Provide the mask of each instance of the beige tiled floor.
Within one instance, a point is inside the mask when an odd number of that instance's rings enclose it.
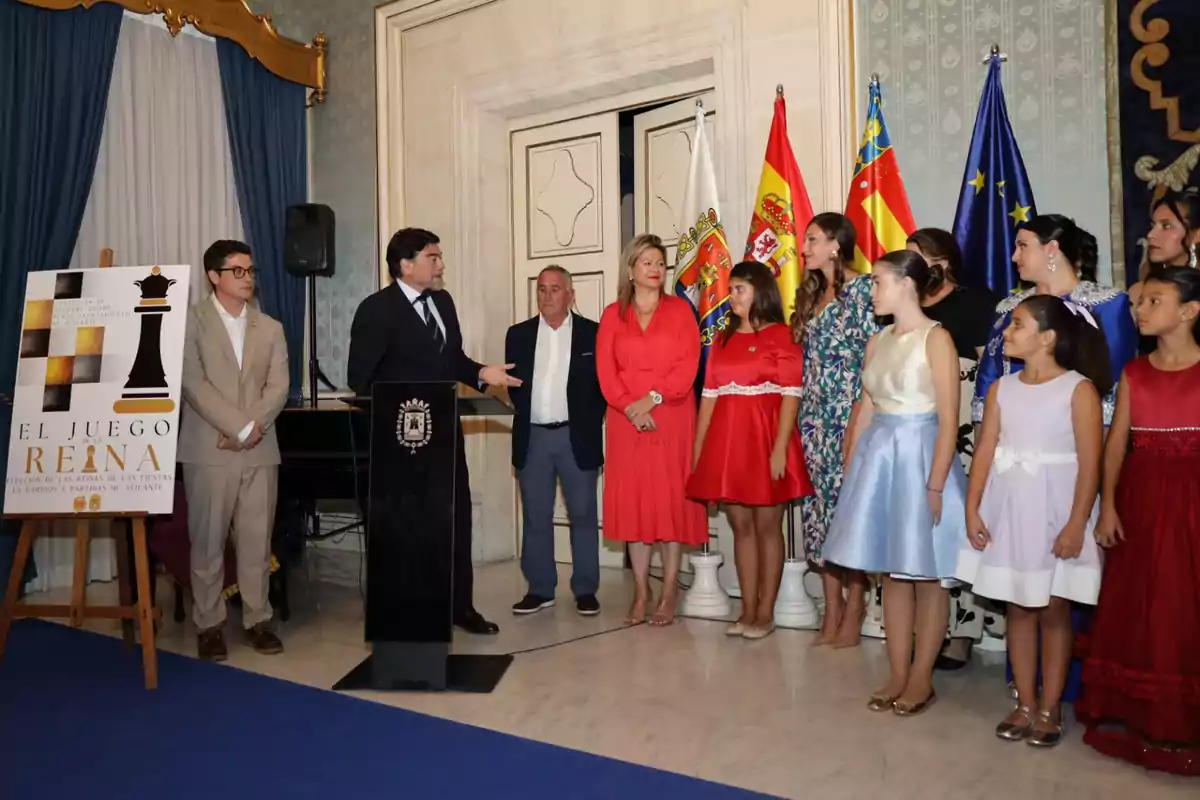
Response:
[[[606,572],[600,594],[602,615],[588,620],[575,614],[563,574],[558,607],[526,618],[513,619],[508,608],[525,590],[516,564],[504,564],[477,570],[477,606],[503,628],[498,638],[455,636],[457,652],[517,652],[606,631],[613,632],[519,655],[496,691],[490,695],[365,693],[372,700],[517,735],[777,795],[831,800],[872,797],[971,800],[1083,798],[1197,798],[1200,783],[1146,772],[1100,756],[1082,744],[1078,729],[1069,729],[1069,740],[1050,752],[998,741],[991,730],[1008,709],[1002,668],[978,666],[936,678],[940,700],[929,713],[909,720],[865,710],[866,696],[887,677],[883,642],[867,641],[857,650],[809,649],[810,632],[781,631],[759,643],[725,638],[721,623],[688,619],[666,629],[620,627],[630,588],[623,572]],[[293,617],[280,629],[287,649],[283,656],[262,657],[243,647],[230,622],[231,666],[321,688],[328,688],[364,657],[361,602],[357,589],[299,581],[293,590]],[[194,654],[192,627],[171,622],[170,595],[163,583],[160,598],[167,601],[160,643],[164,649]],[[100,597],[113,591],[105,584],[89,590]],[[115,624],[104,622],[97,629],[112,632]]]

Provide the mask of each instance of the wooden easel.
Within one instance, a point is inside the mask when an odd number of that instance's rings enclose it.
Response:
[[[13,620],[21,618],[67,618],[73,627],[81,627],[86,618],[121,619],[125,647],[131,650],[135,647],[134,621],[138,621],[146,689],[156,689],[158,682],[155,624],[160,613],[151,600],[151,579],[144,512],[129,512],[116,514],[80,512],[73,514],[4,515],[6,519],[19,519],[23,521],[14,562],[0,611],[0,661],[4,655],[8,634]],[[71,600],[69,604],[26,604],[16,602],[35,536],[39,534],[37,523],[71,519],[75,527],[75,556]],[[93,606],[86,603],[88,555],[91,533],[89,523],[96,520],[110,520],[111,525],[116,545],[120,605],[115,606]],[[100,254],[99,267],[111,267],[113,262],[113,250],[105,249]],[[122,533],[129,530],[134,558],[134,571],[131,576],[129,561],[130,544]],[[137,599],[134,603],[132,578],[137,582]]]
[[[134,621],[139,623],[146,689],[156,689],[158,682],[155,625],[160,611],[152,605],[149,563],[144,513],[104,514],[79,513],[72,515],[6,515],[5,519],[23,519],[23,524],[0,615],[0,661],[4,655],[7,638],[13,620],[21,618],[67,618],[73,627],[81,627],[86,618],[122,619],[123,638],[127,649],[135,648]],[[38,523],[70,519],[75,525],[75,555],[71,602],[67,604],[19,604],[17,599],[34,538],[38,535]],[[129,521],[128,529],[123,523],[112,528],[116,544],[120,606],[96,606],[87,604],[85,597],[90,536],[90,522],[96,520]],[[130,574],[129,545],[124,536],[116,532],[130,530],[134,554],[134,575]],[[132,582],[134,576],[137,583],[137,601],[132,603]]]

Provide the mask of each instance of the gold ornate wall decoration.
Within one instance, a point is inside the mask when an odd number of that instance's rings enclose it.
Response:
[[[1126,269],[1124,222],[1124,190],[1121,151],[1119,63],[1118,33],[1119,19],[1115,1],[1105,5],[1105,60],[1107,152],[1109,175],[1110,246],[1114,286],[1126,286]]]
[[[1170,49],[1163,41],[1171,31],[1168,20],[1158,18],[1145,22],[1145,13],[1160,0],[1140,0],[1131,13],[1129,22],[1131,34],[1144,45],[1133,55],[1131,62],[1131,76],[1133,83],[1150,95],[1150,105],[1153,110],[1166,112],[1168,139],[1187,143],[1200,143],[1200,128],[1188,131],[1181,127],[1179,100],[1176,96],[1167,97],[1163,95],[1161,82],[1148,77],[1144,70],[1147,64],[1154,68],[1162,68],[1170,58]]]
[[[323,32],[317,34],[309,45],[281,36],[275,28],[269,14],[255,14],[243,0],[19,0],[23,3],[52,10],[66,10],[79,6],[89,7],[102,2],[115,3],[134,13],[161,15],[173,37],[186,25],[191,25],[204,34],[237,42],[269,71],[282,78],[312,88],[309,98],[309,105],[323,102],[326,92],[326,54],[328,43]]]
[[[1159,159],[1148,155],[1138,158],[1134,164],[1134,174],[1153,190],[1153,202],[1157,202],[1169,192],[1182,192],[1190,183],[1190,175],[1200,162],[1200,144],[1195,144],[1187,150],[1170,165],[1160,170],[1152,169],[1159,164]]]

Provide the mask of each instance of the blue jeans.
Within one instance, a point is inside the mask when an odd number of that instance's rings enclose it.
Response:
[[[554,510],[557,486],[561,484],[569,519],[573,569],[570,588],[576,597],[596,594],[599,581],[599,531],[597,494],[598,470],[580,470],[576,464],[571,445],[569,427],[549,428],[531,426],[526,465],[517,473],[523,504],[523,543],[521,565],[531,595],[553,599],[557,583],[557,573],[554,557]]]

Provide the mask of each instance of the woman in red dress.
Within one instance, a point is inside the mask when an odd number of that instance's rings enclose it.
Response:
[[[1200,342],[1200,275],[1194,268],[1176,267],[1151,272],[1144,283],[1135,314],[1141,334],[1158,339],[1154,353],[1128,363],[1120,380],[1115,413],[1106,444],[1101,513],[1096,532],[1097,542],[1108,548],[1099,598],[1089,634],[1083,672],[1083,694],[1075,703],[1075,717],[1087,727],[1083,740],[1100,752],[1149,768],[1187,775],[1200,775]]]
[[[696,417],[694,387],[699,361],[699,329],[692,309],[684,300],[664,294],[666,250],[658,236],[643,234],[631,241],[623,253],[623,273],[617,301],[606,308],[599,323],[596,351],[597,374],[609,407],[606,420],[606,463],[603,500],[603,532],[607,539],[627,543],[635,577],[635,598],[625,621],[631,624],[643,622],[650,602],[649,569],[653,545],[662,542],[663,590],[650,622],[658,626],[672,623],[678,598],[678,573],[683,545],[699,545],[708,540],[706,506],[688,499],[684,490],[691,466]]]
[[[750,639],[762,639],[774,631],[773,614],[781,577],[784,557],[781,523],[785,503],[814,493],[803,458],[797,420],[803,365],[802,353],[785,322],[779,289],[771,270],[758,262],[742,262],[730,273],[730,322],[710,351],[695,441],[695,469],[686,489],[692,498],[724,504],[734,535],[734,555],[742,598],[742,615],[725,633]]]

